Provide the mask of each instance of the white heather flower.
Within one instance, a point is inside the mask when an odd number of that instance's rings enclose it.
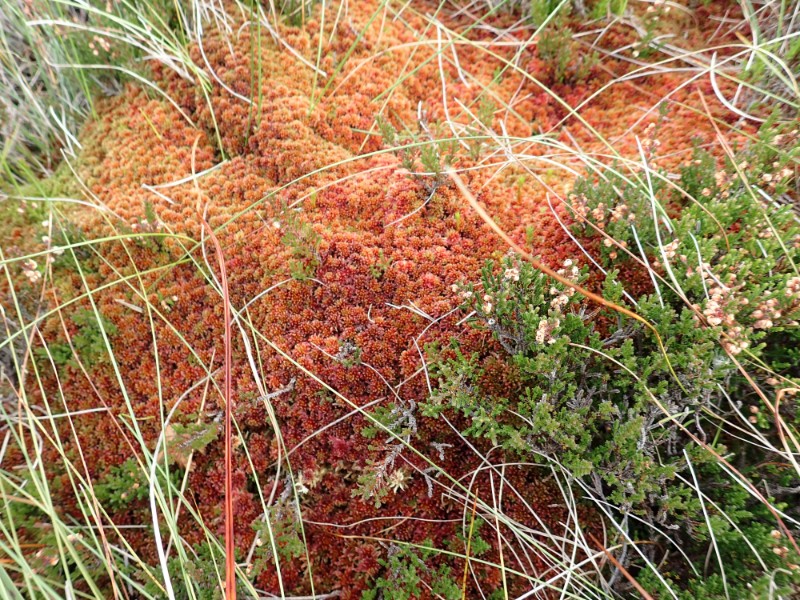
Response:
[[[773,322],[769,319],[762,319],[757,321],[753,325],[754,329],[768,329],[773,326]]]
[[[715,326],[719,325],[723,322],[725,315],[723,310],[719,303],[721,300],[721,295],[712,293],[711,299],[708,300],[704,309],[703,308],[703,313],[710,325]]]
[[[679,244],[679,240],[676,239],[668,244],[664,245],[663,249],[665,254],[667,258],[674,258],[676,255],[676,250]]]
[[[558,296],[551,301],[551,307],[559,311],[560,311],[565,307],[569,300],[569,297],[565,294],[563,294]]]
[[[511,268],[507,268],[504,273],[504,277],[506,280],[519,281],[520,272],[518,268],[514,267]]]
[[[551,320],[543,320],[539,323],[535,337],[535,341],[539,344],[543,344],[545,343],[552,344],[556,342],[556,338],[551,333],[560,326],[560,319],[555,318]]]
[[[622,220],[625,214],[627,213],[628,209],[627,205],[621,204],[613,209],[611,216],[611,221],[616,222]]]
[[[742,352],[742,348],[734,342],[729,342],[726,340],[722,342],[723,347],[729,351],[731,355],[737,355]]]
[[[30,259],[26,259],[22,265],[23,273],[28,279],[31,284],[33,284],[37,282],[41,279],[41,275],[37,269],[37,263]]]
[[[543,344],[545,340],[545,337],[547,334],[548,325],[546,320],[542,320],[539,324],[536,331],[535,340],[537,344]]]

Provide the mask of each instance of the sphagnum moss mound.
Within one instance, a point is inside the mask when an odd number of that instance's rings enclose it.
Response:
[[[12,340],[34,333],[21,384],[30,412],[62,415],[11,440],[4,450],[4,494],[34,501],[9,503],[7,523],[25,546],[8,581],[23,587],[32,580],[18,565],[82,593],[190,597],[219,597],[224,479],[221,380],[223,309],[205,218],[222,245],[234,311],[234,515],[241,593],[381,598],[518,596],[535,588],[542,597],[633,595],[632,579],[658,597],[757,597],[772,580],[781,594],[792,594],[797,562],[791,537],[797,517],[788,506],[797,473],[779,464],[798,412],[786,390],[779,419],[758,403],[732,361],[747,359],[768,391],[792,389],[797,357],[776,349],[796,342],[798,241],[794,216],[763,198],[794,199],[796,131],[769,122],[760,130],[717,99],[736,95],[736,80],[665,68],[637,71],[639,56],[656,63],[675,49],[648,43],[678,24],[691,51],[719,37],[718,61],[733,56],[731,32],[710,31],[719,7],[698,8],[696,21],[631,8],[622,22],[611,18],[591,48],[585,42],[593,23],[552,11],[553,33],[517,19],[534,14],[445,4],[392,6],[358,1],[346,7],[303,5],[268,27],[243,6],[225,5],[223,24],[193,37],[182,56],[205,73],[198,84],[170,62],[149,58],[147,76],[167,97],[134,80],[112,98],[99,100],[60,171],[75,179],[68,195],[99,208],[19,203],[24,223],[9,222],[17,243],[2,246],[8,277],[2,290]],[[655,322],[667,351],[644,329],[546,279],[512,254],[471,209],[445,172],[455,167],[488,211],[515,241],[566,276]],[[34,447],[56,511],[23,484]],[[733,465],[745,475],[767,504],[729,476]],[[65,535],[47,521],[91,526]],[[757,458],[740,437],[751,436],[768,457]],[[731,148],[711,144],[719,130]],[[567,49],[577,62],[554,62]]]

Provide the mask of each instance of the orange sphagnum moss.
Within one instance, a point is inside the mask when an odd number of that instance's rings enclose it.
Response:
[[[56,259],[44,302],[53,313],[40,329],[49,344],[65,344],[79,332],[69,315],[95,307],[117,331],[110,339],[115,359],[71,362],[44,374],[44,391],[77,416],[63,424],[61,452],[46,443],[44,459],[53,478],[64,480],[58,500],[66,514],[78,509],[59,453],[81,454],[95,482],[142,450],[127,424],[135,418],[151,452],[171,410],[173,424],[218,423],[223,402],[206,374],[221,387],[223,309],[210,245],[203,256],[199,207],[221,241],[235,310],[233,383],[238,437],[234,440],[235,534],[240,557],[269,555],[256,533],[263,518],[262,496],[275,506],[294,501],[284,460],[288,451],[308,552],[280,561],[280,584],[289,596],[317,591],[341,590],[342,598],[357,598],[379,570],[382,538],[441,546],[460,532],[469,513],[451,481],[425,474],[431,466],[407,448],[391,458],[392,447],[361,435],[368,422],[355,407],[400,406],[414,421],[413,446],[456,480],[471,484],[471,492],[491,504],[492,485],[477,453],[443,422],[414,415],[414,406],[430,395],[422,348],[458,337],[462,347],[487,356],[486,389],[513,388],[516,374],[490,361],[497,348],[486,334],[464,327],[454,284],[476,280],[485,260],[508,251],[474,213],[449,181],[425,170],[419,151],[410,151],[411,164],[387,147],[380,124],[414,132],[418,141],[461,137],[451,148],[440,145],[481,203],[513,239],[553,266],[580,254],[564,227],[572,218],[564,203],[575,176],[585,171],[564,148],[610,160],[609,139],[621,158],[640,158],[636,139],[661,141],[655,160],[667,169],[685,160],[696,136],[712,141],[713,131],[699,97],[704,94],[716,119],[731,119],[716,102],[708,80],[655,69],[621,82],[617,75],[630,67],[610,55],[594,66],[581,81],[558,83],[527,28],[516,28],[499,40],[491,28],[507,25],[508,14],[482,18],[451,5],[436,16],[445,29],[436,33],[426,2],[378,10],[376,1],[348,2],[344,21],[329,13],[322,28],[318,6],[301,28],[282,27],[279,41],[244,19],[210,31],[190,47],[193,60],[213,75],[208,93],[154,63],[151,75],[181,109],[134,83],[104,101],[80,135],[82,150],[74,165],[83,198],[107,210],[75,209],[68,217],[87,240],[108,235],[168,232],[185,236],[108,241],[81,252],[78,272]],[[505,514],[556,535],[570,521],[559,491],[532,467],[515,466],[505,476],[525,497],[506,497]],[[175,459],[188,470],[187,497],[213,534],[222,533],[223,441],[219,435],[201,450]],[[107,510],[117,526],[150,523],[146,497]],[[354,495],[361,474],[385,468],[380,509],[369,494]],[[146,529],[123,530],[128,544],[155,562],[152,536]],[[258,588],[279,593],[278,570],[266,559],[253,575]],[[474,563],[467,596],[477,580],[490,589],[500,586],[500,570]],[[180,533],[188,543],[204,543],[207,535],[185,509]],[[622,26],[608,28],[602,47],[623,46],[630,34]],[[483,136],[504,130],[508,141],[475,138],[473,153],[463,136],[470,131]],[[543,574],[550,566],[538,558],[504,556],[508,568],[524,558]],[[496,539],[483,559],[496,564]],[[456,573],[463,571],[464,559],[448,558]],[[509,142],[524,164],[503,152]],[[484,110],[484,129],[475,126],[478,110]],[[320,381],[349,400],[330,394]]]

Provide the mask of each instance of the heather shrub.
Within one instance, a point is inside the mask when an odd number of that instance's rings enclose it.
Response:
[[[624,544],[655,543],[623,554],[627,569],[641,569],[643,561],[659,565],[657,572],[643,571],[639,581],[657,597],[667,593],[667,582],[684,597],[756,597],[771,586],[788,595],[798,582],[798,555],[779,530],[765,525],[770,511],[753,494],[754,485],[789,519],[795,519],[796,471],[779,466],[742,439],[743,431],[781,447],[776,430],[798,425],[796,348],[800,342],[800,280],[796,269],[800,253],[800,228],[791,206],[767,201],[785,193],[794,180],[795,130],[768,121],[751,144],[723,162],[698,149],[682,169],[679,184],[671,184],[666,171],[651,170],[644,175],[609,169],[575,183],[571,207],[576,217],[573,229],[592,251],[589,256],[607,275],[594,285],[608,302],[629,307],[654,326],[652,330],[606,306],[589,303],[575,289],[549,278],[515,255],[485,265],[480,282],[458,287],[473,326],[490,333],[504,349],[503,355],[461,352],[457,338],[449,346],[428,348],[438,386],[422,410],[432,417],[454,409],[468,420],[463,435],[487,439],[520,460],[559,464],[579,494],[597,504],[623,526]],[[754,387],[788,393],[780,416],[754,392]],[[557,272],[575,284],[588,285],[586,270],[567,259]],[[624,291],[642,286],[620,277],[620,269],[641,279],[645,268],[652,281],[634,296]],[[674,544],[680,554],[665,552],[660,544]],[[620,592],[630,583],[618,577]]]

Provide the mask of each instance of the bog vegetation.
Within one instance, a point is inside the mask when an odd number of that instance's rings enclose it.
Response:
[[[800,594],[800,86],[800,4],[786,0],[421,0],[0,0],[0,588],[6,598],[361,598],[365,600],[555,598],[790,599]]]

